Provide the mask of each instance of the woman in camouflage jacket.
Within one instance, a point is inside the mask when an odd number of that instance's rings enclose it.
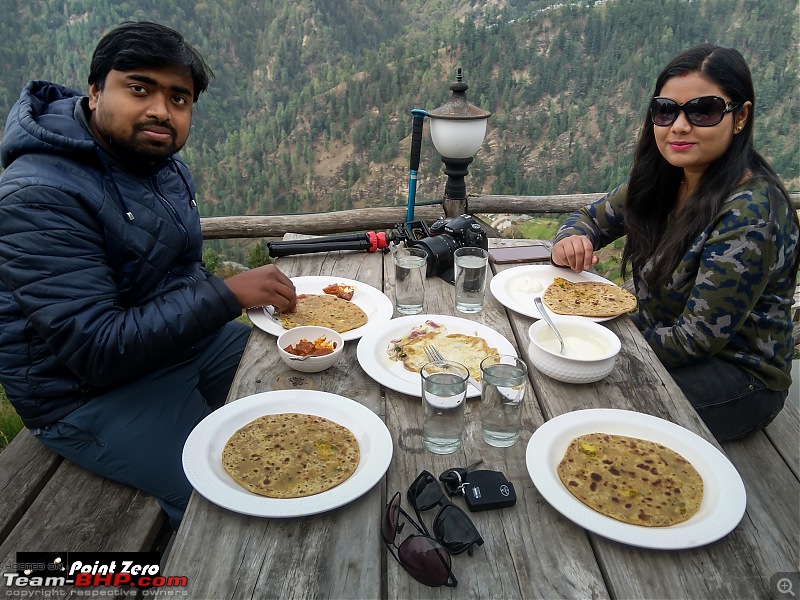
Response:
[[[598,263],[594,251],[625,235],[623,277],[630,266],[639,306],[633,317],[644,336],[718,440],[737,439],[768,425],[782,408],[791,383],[792,337],[791,306],[800,256],[798,216],[774,169],[753,147],[753,119],[755,96],[750,71],[739,51],[703,44],[678,55],[659,75],[638,144],[629,180],[602,198],[569,216],[556,235],[552,263],[580,272]]]

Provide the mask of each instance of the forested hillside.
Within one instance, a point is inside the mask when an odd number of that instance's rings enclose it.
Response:
[[[193,131],[184,155],[194,172],[203,215],[290,213],[406,203],[411,108],[433,109],[447,101],[457,67],[461,67],[470,87],[467,96],[475,104],[492,112],[487,140],[471,166],[467,183],[470,193],[547,194],[603,191],[624,177],[656,74],[674,54],[705,40],[739,49],[749,61],[757,85],[756,142],[793,190],[800,188],[800,111],[798,97],[798,5],[797,0],[614,0],[553,5],[554,1],[488,0],[261,0],[249,3],[236,0],[4,0],[7,8],[0,32],[4,68],[0,72],[0,111],[5,114],[28,78],[45,78],[84,90],[90,55],[101,34],[125,19],[150,19],[174,26],[201,50],[217,76],[196,107]],[[417,196],[420,201],[441,198],[444,185],[440,161],[426,133]]]

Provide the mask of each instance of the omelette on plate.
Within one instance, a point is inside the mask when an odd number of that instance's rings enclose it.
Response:
[[[481,379],[480,363],[486,357],[497,353],[497,349],[490,346],[483,338],[459,333],[449,333],[444,326],[429,320],[423,324],[416,326],[408,333],[400,338],[391,341],[387,350],[390,358],[401,362],[406,370],[418,373],[422,366],[430,362],[424,351],[425,346],[434,345],[445,359],[463,364],[469,371],[471,376],[477,380]]]

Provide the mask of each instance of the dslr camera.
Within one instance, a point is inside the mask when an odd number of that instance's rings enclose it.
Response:
[[[392,242],[397,243],[401,241],[405,242],[406,246],[419,248],[425,252],[427,259],[427,276],[436,275],[449,282],[454,283],[454,251],[461,247],[480,247],[484,249],[488,249],[487,237],[480,225],[471,215],[463,214],[456,217],[442,217],[438,219],[429,227],[422,221],[407,222],[396,225],[391,237]]]

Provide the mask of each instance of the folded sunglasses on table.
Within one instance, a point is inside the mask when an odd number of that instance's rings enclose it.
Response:
[[[438,481],[427,471],[423,471],[407,490],[407,499],[414,508],[419,524],[401,507],[401,494],[397,491],[387,505],[383,517],[381,531],[384,542],[400,565],[419,582],[432,587],[455,587],[458,581],[453,574],[450,554],[459,554],[464,552],[473,555],[473,545],[483,545],[484,541],[466,513],[447,499]],[[439,505],[443,505],[434,518],[432,538],[419,512],[429,510]],[[410,534],[398,546],[395,541],[405,524],[400,521],[401,516],[417,530],[418,534]]]

